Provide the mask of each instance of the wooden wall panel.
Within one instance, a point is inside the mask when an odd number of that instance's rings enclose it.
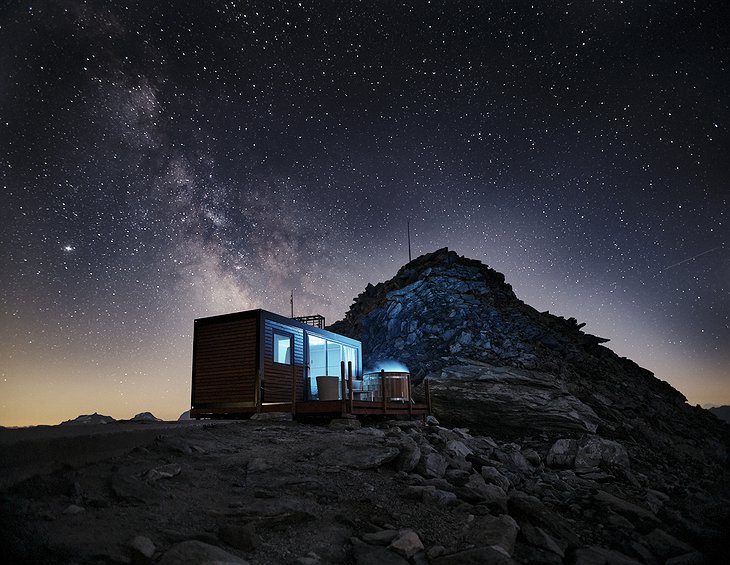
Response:
[[[194,380],[193,385],[193,408],[204,405],[228,403],[255,402],[256,365],[257,367],[256,348],[257,322],[255,318],[234,321],[196,326],[195,332]]]

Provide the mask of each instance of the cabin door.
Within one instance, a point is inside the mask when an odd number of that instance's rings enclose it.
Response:
[[[318,336],[307,333],[307,348],[305,364],[306,370],[306,384],[310,399],[318,399],[319,395],[317,385],[316,377],[327,375],[327,352],[326,348],[327,344],[326,340]]]

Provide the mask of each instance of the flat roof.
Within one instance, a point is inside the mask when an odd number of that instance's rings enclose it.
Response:
[[[316,335],[346,343],[350,343],[362,347],[361,341],[350,337],[323,329],[268,311],[261,309],[250,310],[195,319],[194,324],[206,325],[211,324],[236,321],[251,318],[257,318],[260,316],[265,319],[271,320],[282,324],[300,329]]]

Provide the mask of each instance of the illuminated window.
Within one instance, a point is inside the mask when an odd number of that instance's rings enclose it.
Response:
[[[292,341],[291,336],[282,334],[274,333],[274,363],[291,364],[292,360],[291,351]]]

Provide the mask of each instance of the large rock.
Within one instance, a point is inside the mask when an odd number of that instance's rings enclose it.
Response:
[[[619,443],[615,441],[609,440],[596,436],[582,437],[578,442],[574,464],[574,468],[579,472],[598,467],[618,472],[627,476],[630,472],[630,467],[629,458],[626,449]]]
[[[411,438],[405,435],[401,435],[396,442],[396,446],[400,451],[395,463],[396,470],[400,471],[409,472],[413,470],[417,465],[421,458],[421,450],[415,441]]]
[[[477,546],[484,546],[497,547],[507,554],[512,555],[519,528],[516,522],[511,516],[505,514],[496,517],[491,515],[477,516],[469,528],[467,534],[469,542]]]
[[[444,368],[437,374],[429,375],[432,402],[440,421],[453,425],[467,426],[471,429],[485,433],[502,435],[536,429],[546,432],[560,433],[569,432],[595,432],[601,421],[592,408],[568,392],[566,386],[553,376],[535,371],[504,367],[497,367],[472,361],[468,364],[455,365]]]
[[[416,467],[416,471],[423,476],[427,478],[438,478],[443,477],[447,467],[447,461],[443,456],[434,450],[428,451],[421,449],[421,457]]]
[[[190,540],[178,544],[169,549],[163,556],[158,565],[200,565],[206,563],[215,563],[221,565],[226,564],[247,565],[248,562],[220,548],[200,541]]]
[[[547,465],[556,468],[571,468],[579,472],[586,472],[598,468],[618,473],[625,476],[630,475],[630,464],[627,451],[620,443],[595,436],[584,436],[578,440],[572,439],[559,439],[551,447],[546,458]]]
[[[400,532],[388,547],[391,550],[406,558],[412,558],[415,554],[424,550],[424,546],[416,532],[407,529]]]

